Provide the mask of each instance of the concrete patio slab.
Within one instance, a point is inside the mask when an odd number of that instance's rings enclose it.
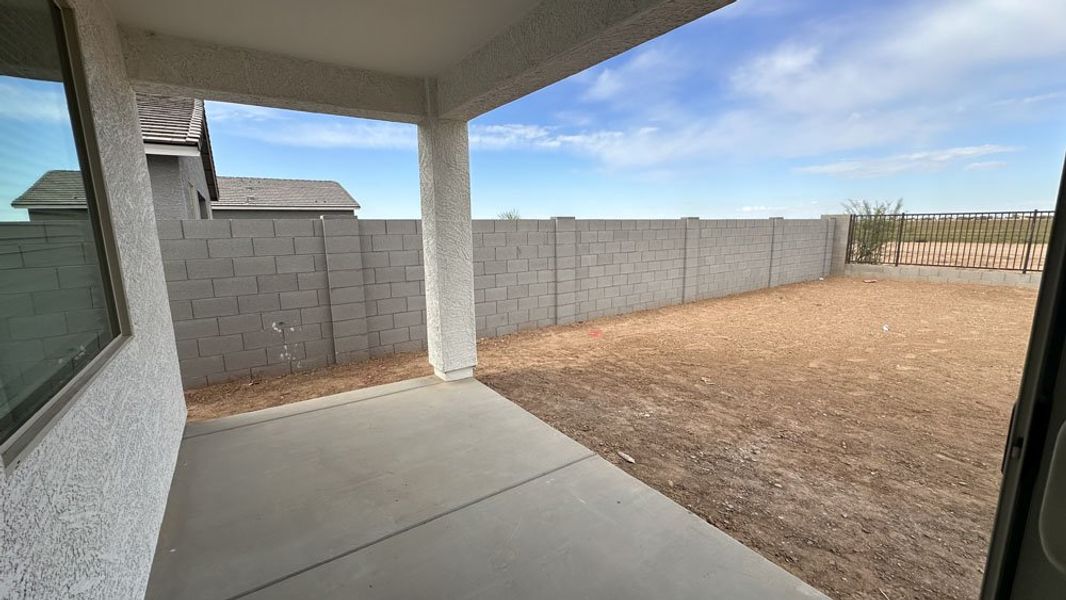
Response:
[[[824,596],[596,455],[356,552],[285,580],[249,596],[253,600],[312,598],[323,600],[441,598],[487,599],[600,598],[616,600],[648,598],[758,600],[786,598],[820,598]]]
[[[182,447],[147,597],[212,599],[333,598],[825,598],[821,594],[476,381],[440,383],[427,379],[355,392],[190,426]]]

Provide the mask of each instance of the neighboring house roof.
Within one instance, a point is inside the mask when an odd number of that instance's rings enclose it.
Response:
[[[87,206],[83,180],[81,171],[53,170],[45,173],[22,194],[11,203],[14,208],[46,208],[83,209]]]
[[[136,99],[142,138],[147,154],[172,154],[168,147],[178,147],[183,149],[179,154],[185,154],[184,149],[200,156],[211,200],[216,200],[218,196],[215,167],[203,100],[190,98],[149,94],[137,92]]]
[[[190,98],[163,96],[141,93],[137,93],[136,98],[143,141],[147,143],[156,143],[186,145],[199,145],[204,127],[204,104],[202,100]]]
[[[206,141],[206,123],[204,119],[204,105],[202,100],[138,93],[136,97],[143,142],[147,144],[160,144],[190,146],[201,152],[201,137]],[[85,208],[86,200],[81,171],[52,170],[45,173],[25,192],[12,202],[14,208]],[[210,149],[208,141],[203,162],[209,188],[213,188],[213,161],[210,155]]]
[[[160,144],[189,147],[200,154],[211,195],[211,208],[219,210],[250,210],[259,209],[305,211],[323,210],[338,211],[353,211],[361,206],[339,183],[332,181],[239,177],[219,177],[215,175],[203,100],[136,93],[143,142],[147,144]],[[81,171],[52,170],[45,173],[11,204],[16,208],[60,208],[83,209],[87,206]],[[154,152],[146,146],[148,153]]]
[[[239,177],[218,177],[219,193],[219,200],[212,203],[212,210],[236,209],[315,210],[354,210],[360,208],[358,202],[336,181]]]

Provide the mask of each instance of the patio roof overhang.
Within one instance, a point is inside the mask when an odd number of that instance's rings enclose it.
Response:
[[[169,2],[165,0],[109,0],[121,28],[129,77],[141,91],[190,95],[210,99],[414,123],[430,115],[466,121],[591,66],[729,4],[733,0],[408,0],[401,2],[254,0]]]

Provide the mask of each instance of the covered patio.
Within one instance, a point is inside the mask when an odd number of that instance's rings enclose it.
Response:
[[[718,598],[735,600],[825,598],[817,591],[473,379],[451,382],[425,377],[187,426],[146,597],[153,599],[322,598]]]
[[[187,426],[146,595],[158,599],[313,598],[812,598],[819,593],[473,379],[477,362],[468,134],[468,120],[585,69],[727,4],[724,0],[569,1],[564,0],[362,3],[323,0],[312,5],[284,0],[234,2],[110,0],[120,33],[126,72],[135,90],[417,124],[425,307],[426,345],[435,376]],[[332,307],[333,361],[358,361],[370,355],[363,286],[377,281],[342,238],[334,250],[346,272],[330,276],[330,288],[346,287],[352,307]],[[574,321],[574,312],[564,311],[577,260],[572,252],[555,255],[560,284],[554,289],[559,322]]]

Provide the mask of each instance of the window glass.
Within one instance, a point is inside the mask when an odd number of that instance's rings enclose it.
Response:
[[[72,96],[57,9],[47,0],[0,0],[0,231],[0,442],[6,440],[40,409],[118,334],[96,233],[95,210],[89,210],[94,197],[83,163],[79,133],[71,116]]]

